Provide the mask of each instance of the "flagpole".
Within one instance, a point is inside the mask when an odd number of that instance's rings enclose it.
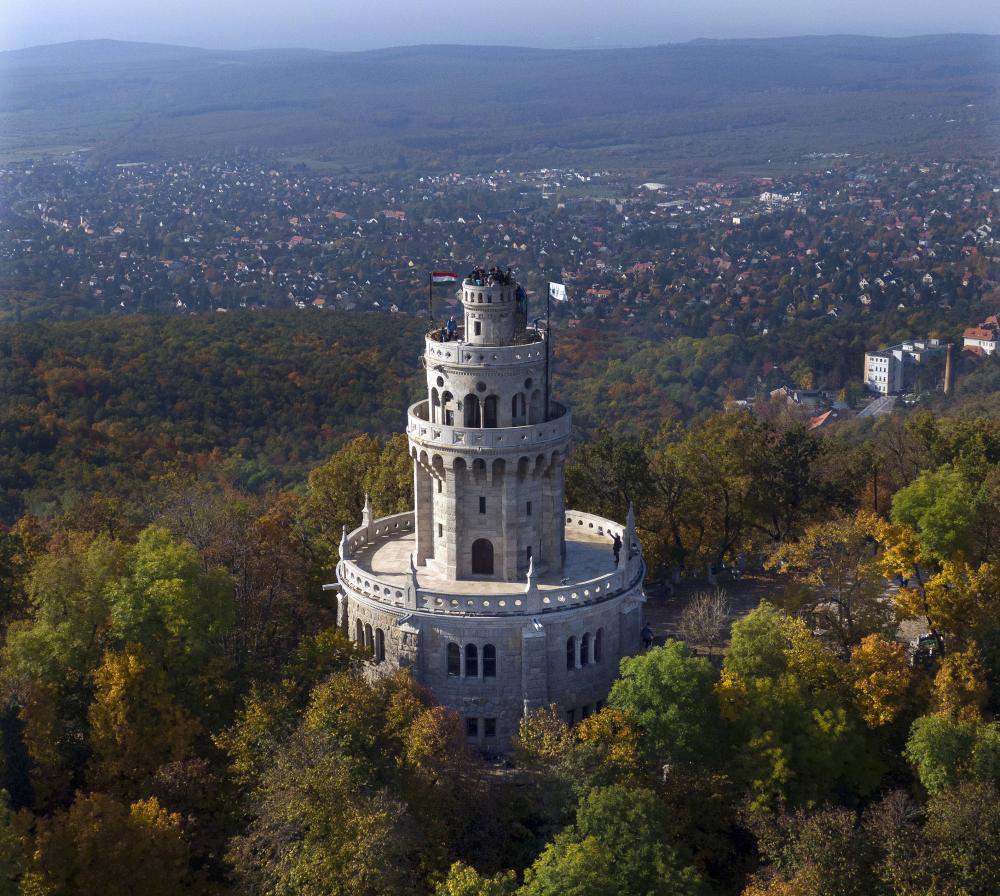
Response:
[[[551,286],[547,286],[546,313],[546,337],[545,374],[545,421],[549,421],[550,385],[549,381],[550,371],[550,345],[551,339],[550,316]]]
[[[428,272],[428,308],[432,328],[433,326],[433,272]]]

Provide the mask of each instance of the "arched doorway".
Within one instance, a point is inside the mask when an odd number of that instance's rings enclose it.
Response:
[[[473,574],[487,575],[492,575],[494,571],[494,551],[492,543],[487,539],[478,539],[473,542],[471,551],[472,571]]]

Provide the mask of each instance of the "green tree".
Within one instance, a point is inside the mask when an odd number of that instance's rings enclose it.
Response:
[[[808,806],[827,798],[834,792],[868,793],[878,781],[880,766],[865,738],[865,729],[851,698],[848,670],[800,621],[765,603],[733,625],[731,644],[717,689],[723,714],[731,723],[734,755],[732,774],[749,792],[752,809],[760,811],[784,804]]]
[[[303,515],[329,565],[335,564],[342,530],[346,526],[349,532],[360,525],[366,494],[372,501],[373,512],[376,517],[412,509],[412,474],[405,436],[396,435],[384,445],[372,436],[363,435],[355,438],[338,451],[325,463],[312,470],[309,475],[307,496],[303,506]]]
[[[380,896],[415,891],[417,882],[414,877],[413,833],[408,829],[405,804],[391,795],[388,789],[360,781],[353,763],[342,753],[333,733],[302,729],[281,745],[272,765],[263,772],[257,793],[248,805],[253,817],[245,833],[233,839],[228,854],[243,893],[253,896]]]
[[[956,721],[940,715],[920,717],[914,722],[904,753],[917,772],[918,779],[925,789],[932,794],[966,780],[976,780],[986,783],[1000,783],[1000,722]]]
[[[526,872],[524,886],[518,891],[521,896],[648,896],[655,894],[675,896],[698,893],[701,887],[700,875],[684,858],[680,850],[669,842],[669,821],[665,805],[654,791],[616,786],[594,790],[581,801],[575,824],[558,834]]]
[[[176,698],[203,717],[219,712],[218,697],[224,686],[221,641],[232,625],[234,614],[233,583],[230,576],[222,569],[206,570],[196,549],[191,543],[177,540],[165,529],[150,526],[140,534],[136,544],[129,552],[127,575],[113,585],[110,592],[112,630],[120,644],[140,646],[145,663],[159,666],[164,672]]]
[[[622,660],[619,677],[614,683],[608,698],[608,705],[623,712],[638,731],[641,751],[647,762],[658,768],[666,764],[689,763],[709,765],[718,757],[722,733],[721,717],[714,689],[716,674],[708,660],[691,656],[685,644],[670,640],[662,647]]]
[[[640,513],[653,491],[644,439],[635,435],[619,435],[603,429],[594,440],[581,446],[575,451],[566,471],[567,506],[579,508],[615,519],[623,519],[631,502]]]
[[[503,872],[491,877],[484,877],[473,868],[461,862],[456,862],[451,868],[446,879],[437,885],[434,896],[513,896],[517,888],[516,874],[512,871]]]
[[[948,896],[990,896],[1000,891],[1000,864],[996,861],[1000,852],[1000,791],[994,782],[966,782],[932,794],[927,809],[927,820],[923,832],[926,845],[927,876],[933,884],[929,891]]]
[[[892,500],[892,518],[894,522],[910,525],[917,531],[921,546],[926,556],[938,562],[960,558],[976,560],[976,496],[961,472],[948,463],[936,469],[923,471],[913,483],[897,491]]]

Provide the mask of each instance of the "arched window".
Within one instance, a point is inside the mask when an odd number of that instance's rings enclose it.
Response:
[[[574,669],[576,665],[576,638],[572,636],[567,639],[566,646],[566,669]]]
[[[526,421],[525,418],[525,396],[521,393],[516,393],[512,396],[511,403],[511,425],[516,426],[524,425]]]
[[[478,677],[478,647],[474,644],[468,644],[465,648],[465,677]]]
[[[580,665],[585,666],[589,664],[590,642],[590,633],[586,633],[581,637],[580,654]]]
[[[529,424],[535,424],[543,422],[542,392],[537,389],[531,394],[529,408]]]
[[[485,644],[482,651],[483,673],[483,677],[496,677],[496,650],[494,645],[490,644]]]
[[[376,662],[381,664],[385,659],[385,647],[384,632],[380,627],[375,630],[375,642],[374,657]]]
[[[481,426],[481,416],[480,403],[478,397],[470,393],[463,399],[464,417],[464,425],[467,427],[473,427],[477,428]]]
[[[364,629],[362,621],[359,619],[356,620],[355,635],[355,640],[357,644],[364,646]]]
[[[374,651],[374,643],[373,630],[371,624],[366,624],[364,629],[365,645],[370,651]]]
[[[498,424],[497,417],[497,405],[498,399],[494,394],[486,397],[483,403],[483,424],[484,428],[496,428]]]
[[[595,634],[593,654],[594,652],[594,662],[599,664],[602,660],[603,650],[603,628],[599,628]]]
[[[461,673],[461,654],[459,645],[451,641],[447,646],[447,674],[450,676],[459,676]]]
[[[487,539],[478,539],[472,543],[471,554],[472,574],[488,575],[492,575],[494,570],[494,551],[492,543]]]
[[[440,422],[447,426],[454,426],[454,409],[453,402],[454,398],[450,391],[443,391],[441,398],[441,402],[443,418]]]

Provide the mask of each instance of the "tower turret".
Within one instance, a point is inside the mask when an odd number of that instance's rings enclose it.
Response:
[[[527,326],[526,295],[513,276],[495,271],[491,276],[478,269],[461,283],[464,324],[452,334],[436,332],[427,337],[424,358],[429,398],[410,407],[408,432],[414,465],[418,566],[428,567],[449,580],[479,578],[521,582],[532,560],[537,571],[561,569],[564,557],[564,460],[571,429],[570,412],[562,405],[546,399],[546,330]]]

